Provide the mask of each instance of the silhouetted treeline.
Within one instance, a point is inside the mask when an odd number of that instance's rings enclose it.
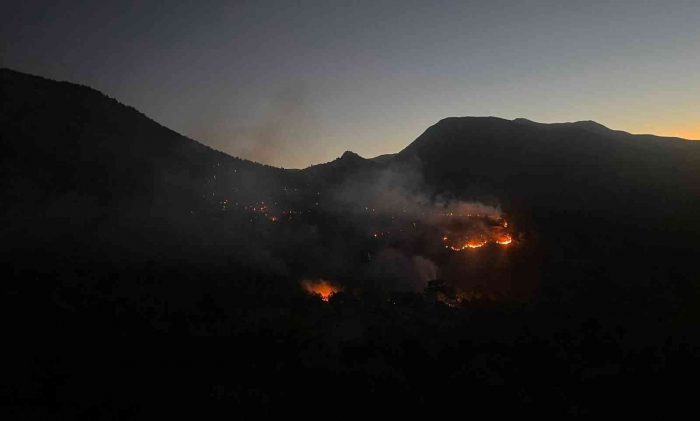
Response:
[[[3,408],[19,416],[143,417],[181,414],[219,416],[253,408],[261,414],[283,406],[319,416],[348,400],[365,405],[372,403],[398,411],[425,410],[434,413],[462,408],[471,414],[496,415],[514,414],[625,415],[636,413],[661,416],[688,408],[693,401],[692,383],[697,373],[697,306],[660,299],[637,302],[558,304],[479,300],[454,309],[423,294],[336,294],[326,303],[281,279],[268,279],[226,265],[192,267],[183,262],[151,261],[129,268],[104,262],[54,262],[55,271],[29,270],[9,274],[3,309],[8,363],[3,382]]]

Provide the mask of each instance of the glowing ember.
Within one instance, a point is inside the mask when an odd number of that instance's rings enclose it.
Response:
[[[307,280],[302,282],[302,287],[308,292],[315,295],[320,295],[323,301],[328,301],[331,295],[339,291],[339,289],[332,285],[328,282],[324,280],[312,281]]]

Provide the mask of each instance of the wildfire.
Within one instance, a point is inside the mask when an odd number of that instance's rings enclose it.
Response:
[[[467,249],[476,249],[481,248],[491,243],[505,246],[510,244],[514,241],[511,233],[506,232],[507,222],[504,218],[494,219],[495,224],[488,224],[473,226],[471,227],[467,226],[465,230],[460,231],[461,227],[453,228],[452,234],[459,234],[455,236],[455,241],[450,240],[453,236],[448,233],[442,237],[443,242],[446,242],[445,248],[455,251],[461,251]]]
[[[484,240],[479,239],[477,240],[469,240],[465,246],[469,248],[479,248],[484,246],[487,242]]]
[[[323,301],[328,301],[331,295],[339,291],[339,289],[334,286],[327,281],[323,280],[313,281],[307,280],[302,282],[302,287],[308,292],[315,295],[319,295]]]
[[[495,241],[497,244],[506,245],[512,243],[512,238],[509,234],[505,234],[501,236]]]

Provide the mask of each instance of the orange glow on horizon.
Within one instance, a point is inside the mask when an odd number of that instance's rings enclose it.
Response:
[[[697,141],[700,141],[700,130],[696,131],[688,132],[682,132],[678,135],[677,136],[685,139]]]
[[[695,141],[700,141],[700,130],[694,130],[675,130],[657,131],[653,133],[658,136],[667,137],[675,137]]]
[[[628,131],[633,134],[649,134],[664,137],[673,137],[682,138],[688,140],[700,141],[700,127],[692,127],[697,125],[695,124],[684,124],[670,124],[663,127],[652,127],[644,126]]]

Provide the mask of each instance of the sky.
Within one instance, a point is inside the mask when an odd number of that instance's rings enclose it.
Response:
[[[700,0],[599,0],[381,1],[184,1],[134,2],[60,1],[42,2],[29,0],[0,6],[0,66],[50,78],[88,85],[135,108],[161,124],[223,152],[284,168],[300,168],[338,158],[347,149],[366,157],[398,152],[440,119],[452,116],[495,116],[510,119],[521,117],[546,123],[591,120],[622,131],[700,139]]]

